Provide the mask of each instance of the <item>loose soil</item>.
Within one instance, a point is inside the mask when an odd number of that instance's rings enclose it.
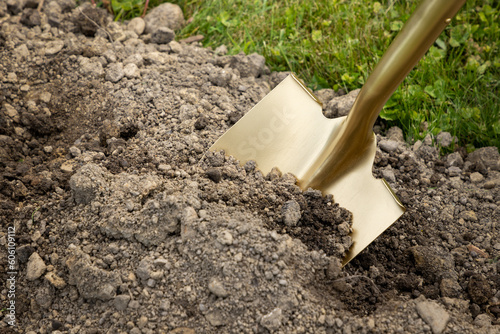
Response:
[[[374,176],[386,178],[407,209],[401,218],[342,270],[339,263],[351,245],[351,213],[335,203],[335,194],[324,196],[314,189],[300,190],[293,175],[276,170],[264,176],[252,162],[242,165],[222,152],[206,152],[215,141],[287,74],[270,72],[256,55],[227,56],[193,43],[152,44],[150,35],[137,35],[99,11],[84,5],[84,12],[107,29],[96,29],[68,0],[46,0],[40,15],[32,8],[14,6],[10,0],[0,6],[0,247],[8,254],[8,227],[15,227],[15,327],[9,326],[8,256],[0,257],[2,288],[0,333],[478,333],[500,333],[500,164],[498,148],[483,148],[468,154],[463,148],[445,156],[438,153],[445,142],[429,137],[412,145],[403,141],[401,130],[379,123],[375,128],[379,145],[373,167]],[[326,101],[343,98],[342,93],[329,90],[316,93]]]

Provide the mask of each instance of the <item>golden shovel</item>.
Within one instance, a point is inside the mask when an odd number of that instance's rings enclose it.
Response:
[[[302,189],[312,188],[321,190],[325,194],[332,194],[336,203],[352,212],[353,218],[352,246],[343,261],[343,265],[348,263],[402,215],[405,209],[385,180],[375,179],[372,174],[372,167],[376,149],[376,138],[372,129],[381,109],[398,86],[429,48],[462,6],[466,0],[424,0],[415,11],[390,46],[364,85],[347,117],[328,119],[323,116],[320,102],[304,84],[292,74],[285,79],[223,135],[209,150],[213,151],[224,150],[225,154],[234,156],[242,164],[250,160],[256,161],[258,167],[265,175],[277,166],[282,172],[291,172],[296,176]]]

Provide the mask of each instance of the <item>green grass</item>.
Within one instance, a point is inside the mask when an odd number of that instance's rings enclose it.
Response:
[[[265,56],[268,64],[273,71],[293,71],[314,89],[328,88],[350,90],[360,88],[399,30],[420,1],[410,0],[405,1],[323,0],[306,2],[297,0],[270,1],[259,0],[173,0],[183,8],[186,18],[192,18],[192,22],[177,34],[180,39],[196,34],[205,34],[204,46],[216,47],[225,43],[231,55],[243,51],[247,53],[257,52]],[[500,146],[499,75],[500,68],[499,41],[500,32],[499,19],[500,3],[495,0],[468,0],[466,4],[417,66],[409,75],[384,107],[381,117],[391,125],[396,125],[402,128],[409,142],[422,138],[429,132],[435,135],[441,131],[448,131],[459,138],[459,145],[469,147]],[[116,3],[144,3],[144,0],[112,0]],[[143,7],[139,6],[134,13],[120,16],[127,17],[140,15]],[[150,0],[150,6],[154,6],[164,1]],[[424,121],[429,125],[427,131],[421,131]]]

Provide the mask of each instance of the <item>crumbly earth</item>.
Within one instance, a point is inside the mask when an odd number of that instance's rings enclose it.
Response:
[[[479,333],[500,333],[500,163],[498,148],[483,148],[469,154],[462,150],[439,156],[439,146],[449,146],[449,133],[409,145],[403,141],[401,130],[378,124],[375,129],[379,144],[373,168],[374,176],[386,178],[408,211],[354,260],[341,270],[340,261],[350,246],[351,214],[336,204],[334,195],[323,196],[317,190],[300,190],[293,175],[275,170],[264,176],[251,161],[242,166],[231,157],[207,151],[213,142],[274,87],[287,74],[270,72],[259,55],[224,56],[224,47],[215,52],[193,43],[152,44],[150,35],[137,35],[124,24],[112,23],[106,13],[84,5],[82,13],[72,0],[46,0],[39,14],[35,7],[40,1],[26,1],[24,8],[15,1],[0,2],[0,246],[6,255],[9,247],[9,227],[15,227],[15,285],[11,284],[8,256],[0,257],[2,287],[0,333]],[[316,93],[329,107],[352,103],[352,99],[327,89]],[[15,300],[15,328],[8,306]],[[87,17],[106,29],[96,28]],[[15,298],[8,297],[13,285]]]

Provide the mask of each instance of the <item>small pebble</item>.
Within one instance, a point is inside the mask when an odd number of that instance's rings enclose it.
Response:
[[[122,311],[126,309],[131,299],[129,295],[122,294],[124,295],[117,295],[114,299],[114,304],[115,308],[119,311]]]
[[[434,334],[441,334],[445,329],[450,319],[450,316],[446,310],[440,305],[433,301],[420,301],[416,303],[416,308],[417,312],[420,316],[431,328]]]
[[[214,279],[211,279],[208,285],[208,287],[209,291],[218,297],[224,298],[228,296],[229,294],[225,289],[222,284],[217,278],[212,278]]]
[[[399,145],[400,144],[396,141],[392,140],[381,140],[379,143],[379,147],[384,151],[390,153],[396,151]]]
[[[279,328],[282,324],[282,317],[283,319],[282,310],[279,308],[275,308],[275,309],[261,318],[260,324],[267,329],[272,332],[278,330]]]
[[[299,221],[301,217],[301,211],[300,206],[298,202],[294,200],[290,200],[284,203],[281,212],[282,212],[283,222],[288,226],[296,226]]]
[[[43,260],[36,251],[32,253],[28,260],[26,276],[26,280],[33,281],[39,278],[45,271],[47,267],[46,266]]]
[[[217,240],[222,244],[225,245],[229,245],[233,244],[233,237],[232,235],[229,231],[225,230],[224,230],[220,232],[220,233]]]

